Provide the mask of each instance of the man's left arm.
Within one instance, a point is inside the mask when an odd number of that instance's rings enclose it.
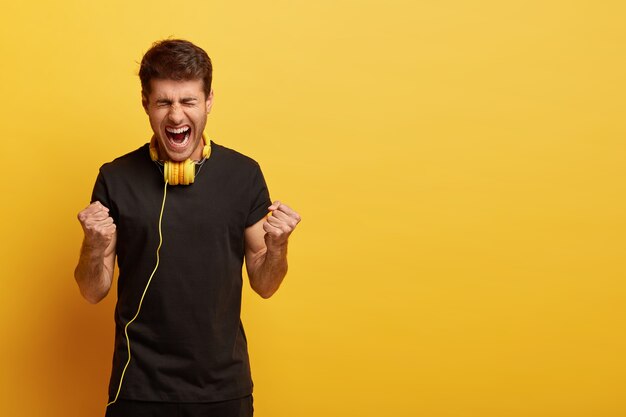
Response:
[[[263,298],[269,298],[277,291],[288,270],[287,257],[288,238],[302,218],[298,213],[283,203],[276,201],[268,209],[271,213],[253,225],[245,229],[245,259],[247,272],[250,280],[251,287]]]

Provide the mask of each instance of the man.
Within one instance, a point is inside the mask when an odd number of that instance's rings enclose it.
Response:
[[[139,73],[142,87],[142,103],[153,131],[151,143],[102,166],[95,184],[91,204],[77,215],[85,235],[75,275],[81,294],[91,303],[97,303],[106,296],[111,286],[116,257],[119,268],[115,345],[106,416],[252,416],[252,388],[246,338],[240,319],[242,280],[241,270],[244,259],[252,289],[264,298],[270,297],[279,287],[287,271],[287,240],[301,218],[295,211],[278,201],[272,203],[259,165],[250,158],[204,138],[203,133],[213,101],[211,61],[205,51],[189,42],[181,40],[166,40],[157,43],[143,56]]]

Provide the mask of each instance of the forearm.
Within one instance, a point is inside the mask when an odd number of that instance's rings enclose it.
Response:
[[[74,273],[74,276],[83,297],[89,302],[94,304],[100,301],[107,295],[111,285],[113,271],[105,264],[106,249],[90,246],[84,239],[81,249],[79,260]]]
[[[249,271],[249,275],[251,286],[262,298],[270,298],[278,289],[286,275],[288,269],[287,254],[287,243],[279,247],[269,248],[260,256],[256,260],[253,271]]]
[[[299,215],[286,205],[276,201],[268,208],[272,214],[260,220],[245,230],[245,252],[246,266],[251,286],[262,298],[269,298],[277,291],[288,270],[287,258],[288,238],[301,219]]]

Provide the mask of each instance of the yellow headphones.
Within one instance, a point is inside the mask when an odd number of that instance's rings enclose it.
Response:
[[[163,168],[164,180],[171,185],[180,185],[178,184],[188,185],[193,183],[195,178],[195,161],[188,159],[182,162],[166,161],[159,161],[158,157],[157,144],[155,137],[153,136],[150,142],[150,156],[153,161],[163,162]],[[203,146],[202,156],[204,159],[208,159],[211,153],[211,147],[210,143],[203,134],[204,148]]]

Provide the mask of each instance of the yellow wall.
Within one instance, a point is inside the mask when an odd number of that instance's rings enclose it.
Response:
[[[273,196],[299,209],[304,219],[291,241],[289,277],[277,295],[265,302],[245,287],[243,315],[250,343],[258,417],[361,416],[495,417],[626,416],[625,304],[626,121],[626,8],[621,1],[336,1],[219,2],[215,1],[13,1],[3,5],[0,21],[2,164],[0,330],[0,416],[103,416],[112,350],[114,293],[96,307],[81,300],[72,276],[82,235],[75,214],[87,204],[99,165],[146,142],[151,132],[140,102],[137,62],[153,41],[172,35],[189,39],[204,47],[214,59],[216,99],[206,132],[217,142],[244,152],[261,162]]]

